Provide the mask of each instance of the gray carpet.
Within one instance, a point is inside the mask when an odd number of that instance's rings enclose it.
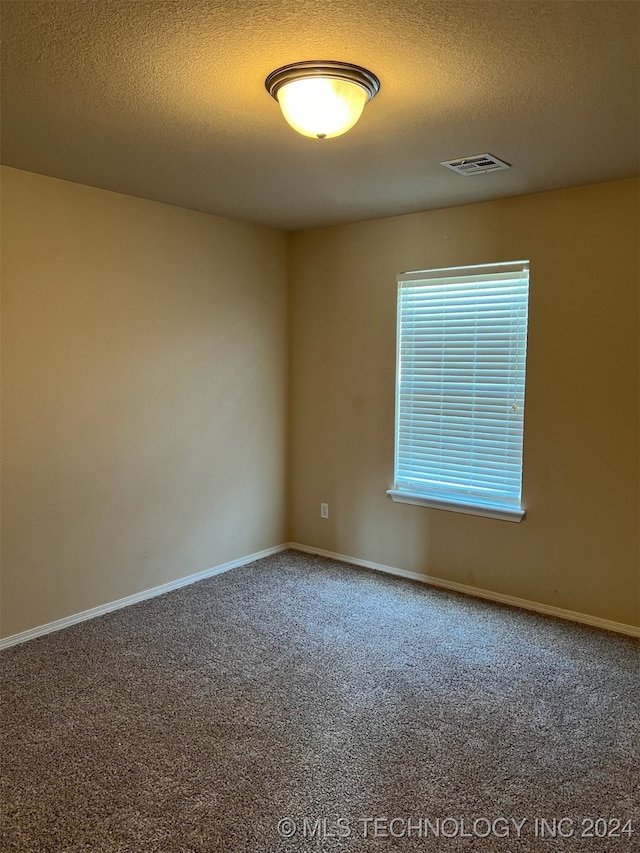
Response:
[[[429,851],[491,853],[640,850],[639,770],[640,764],[640,645],[634,640],[441,591],[317,557],[285,552],[155,599],[3,651],[3,817],[0,838],[2,853],[298,853],[302,851]]]

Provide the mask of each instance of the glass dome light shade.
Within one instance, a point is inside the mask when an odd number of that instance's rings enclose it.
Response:
[[[310,77],[285,83],[278,91],[277,98],[286,121],[297,131],[303,135],[322,139],[336,137],[350,130],[358,121],[369,98],[367,93],[358,83],[322,77]]]
[[[278,101],[286,121],[298,132],[308,137],[324,139],[339,136],[353,127],[360,117],[365,105],[379,91],[380,83],[376,76],[362,67],[348,63],[327,60],[300,62],[284,66],[272,72],[264,83],[270,95]]]

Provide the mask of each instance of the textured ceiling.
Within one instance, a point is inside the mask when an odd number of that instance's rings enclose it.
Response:
[[[444,0],[216,0],[23,2],[2,1],[2,161],[15,167],[211,213],[292,229],[396,214],[636,175],[640,169],[640,4],[634,0],[590,2],[532,2]],[[298,60],[331,58],[353,62],[371,69],[381,80],[381,93],[367,106],[359,124],[346,136],[324,142],[301,137],[290,129],[264,87],[264,79],[275,67]],[[489,152],[513,165],[511,170],[480,176],[462,177],[438,165],[443,160]]]

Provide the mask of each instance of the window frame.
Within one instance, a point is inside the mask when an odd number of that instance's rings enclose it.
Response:
[[[530,261],[517,261],[490,264],[435,269],[402,273],[397,276],[397,328],[395,394],[394,465],[394,486],[386,491],[394,502],[416,505],[515,522],[523,521],[526,511],[522,504],[522,491],[524,452],[524,409],[526,385]],[[466,485],[458,484],[452,489],[443,484],[429,485],[426,477],[424,486],[412,488],[407,480],[412,478],[399,474],[399,469],[406,473],[407,465],[399,466],[399,458],[401,447],[406,457],[407,438],[401,429],[401,373],[403,346],[407,346],[403,327],[402,290],[406,288],[435,283],[441,288],[454,280],[457,286],[466,287],[465,282],[490,285],[492,275],[497,279],[501,276],[514,285],[514,310],[509,316],[518,334],[512,331],[509,339],[508,356],[501,364],[508,366],[505,373],[512,378],[504,382],[500,392],[515,392],[517,383],[510,374],[516,365],[522,375],[518,440],[515,454],[511,451],[510,456],[517,459],[517,465],[510,461],[510,475],[518,474],[519,482],[517,498],[512,486],[510,495],[500,500],[488,498],[490,490],[485,483],[485,495],[478,497],[480,490],[475,484],[481,481],[475,472]],[[447,370],[444,355],[440,368],[436,374],[443,386],[446,382]],[[498,434],[508,441],[509,418],[505,410],[505,416],[501,419],[505,425]],[[416,420],[415,407],[408,413],[412,424]],[[467,402],[478,399],[477,393],[469,392]],[[477,335],[482,323],[468,327]],[[411,360],[419,359],[421,354],[411,349]],[[433,437],[446,435],[446,430],[435,430]],[[426,427],[420,434],[424,440],[429,437]],[[501,471],[500,462],[495,462],[493,472]],[[441,322],[442,336],[446,334],[446,322]],[[402,417],[406,416],[406,392],[403,391],[405,406]],[[438,403],[443,411],[444,391]],[[447,472],[446,462],[440,469],[441,475]],[[472,361],[474,365],[479,361],[474,354]],[[436,464],[429,462],[428,467],[437,468]],[[470,439],[468,445],[471,452],[473,439]],[[469,491],[477,489],[475,498]],[[445,310],[441,308],[440,314],[445,317]],[[413,482],[419,482],[419,477],[415,476]],[[517,347],[513,342],[517,335]]]

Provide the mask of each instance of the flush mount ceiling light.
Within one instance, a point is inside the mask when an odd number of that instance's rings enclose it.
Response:
[[[305,61],[284,66],[274,71],[266,78],[265,85],[270,95],[279,103],[286,121],[297,131],[305,136],[322,139],[339,136],[353,127],[360,117],[366,103],[374,97],[380,88],[380,82],[373,73],[357,65],[334,61]]]

